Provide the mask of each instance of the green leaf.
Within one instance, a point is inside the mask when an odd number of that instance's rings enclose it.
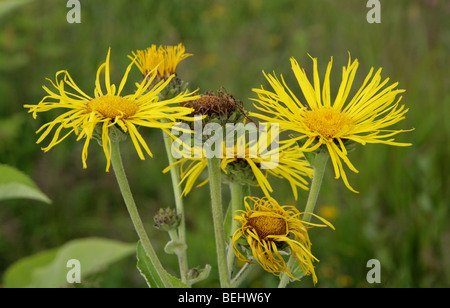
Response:
[[[105,269],[106,267],[119,260],[132,254],[135,250],[135,245],[107,239],[99,238],[84,238],[70,241],[60,247],[44,251],[22,259],[11,265],[6,271],[3,278],[4,286],[8,288],[54,288],[68,286],[67,275],[72,268],[67,261],[75,259],[79,261],[81,282],[87,276]]]
[[[164,284],[148,256],[147,255],[142,245],[141,241],[139,241],[137,247],[137,267],[141,274],[144,278],[150,288],[164,288]]]
[[[188,288],[188,286],[182,282],[181,281],[181,280],[169,274],[167,274],[171,282],[173,287],[176,288]]]
[[[164,251],[168,254],[177,254],[177,255],[183,252],[187,249],[187,245],[184,242],[171,240],[171,241],[168,242],[164,248]]]
[[[32,199],[40,201],[47,203],[51,203],[51,200],[42,192],[39,189],[33,181],[27,175],[13,167],[6,165],[0,163],[0,200],[20,198]]]
[[[137,267],[141,274],[144,278],[146,280],[147,284],[150,288],[165,288],[164,284],[159,275],[157,271],[153,265],[150,259],[147,255],[140,241],[139,240],[137,247]],[[174,277],[166,272],[165,274],[167,275],[172,284],[176,288],[187,288],[187,285],[181,282],[178,278]]]
[[[200,281],[204,280],[208,278],[211,270],[211,266],[208,264],[207,263],[203,269],[201,269],[198,267],[191,269],[188,274],[188,280],[190,285],[194,284]]]

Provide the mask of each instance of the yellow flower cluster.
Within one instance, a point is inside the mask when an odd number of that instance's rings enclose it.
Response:
[[[82,154],[82,166],[86,168],[90,142],[94,138],[100,141],[106,160],[106,172],[110,168],[112,143],[117,142],[113,136],[117,130],[123,135],[130,137],[140,159],[153,155],[142,134],[138,131],[139,127],[159,128],[175,139],[170,130],[176,124],[195,121],[194,112],[202,113],[201,121],[210,116],[209,124],[223,125],[227,122],[244,122],[253,117],[259,119],[266,125],[279,127],[282,132],[290,132],[289,138],[280,142],[281,146],[254,155],[252,149],[273,142],[273,131],[261,132],[256,140],[238,139],[230,146],[226,137],[222,142],[220,168],[224,179],[243,186],[252,185],[260,188],[265,197],[243,196],[244,208],[236,211],[233,217],[238,224],[232,232],[230,245],[238,259],[250,263],[257,262],[267,271],[278,276],[285,274],[292,279],[300,279],[296,268],[301,270],[304,275],[311,275],[315,284],[317,280],[313,264],[317,260],[312,253],[308,229],[312,227],[333,227],[328,221],[310,212],[301,213],[294,205],[279,205],[273,197],[274,190],[269,181],[270,177],[286,179],[291,187],[295,200],[298,200],[298,188],[309,190],[308,180],[314,176],[314,165],[304,157],[306,152],[326,152],[331,159],[336,179],[340,177],[350,190],[356,192],[349,183],[344,169],[344,165],[354,172],[358,172],[348,157],[348,146],[352,143],[380,143],[397,146],[407,146],[411,144],[394,141],[393,136],[408,130],[393,130],[387,128],[403,120],[408,109],[400,104],[402,90],[397,88],[398,83],[388,85],[389,79],[381,79],[381,68],[375,72],[372,68],[357,91],[350,97],[359,61],[350,59],[342,71],[342,80],[334,100],[331,95],[331,77],[332,59],[328,64],[322,85],[319,76],[317,59],[313,58],[313,82],[309,81],[305,71],[295,59],[291,57],[291,65],[304,99],[296,97],[283,78],[263,73],[272,89],[253,89],[257,96],[254,106],[257,111],[248,113],[243,109],[243,105],[230,94],[223,92],[217,97],[210,91],[207,97],[201,97],[187,90],[180,90],[172,97],[164,97],[163,90],[175,79],[178,64],[192,54],[185,53],[185,47],[181,44],[175,46],[152,46],[147,49],[132,52],[131,60],[118,86],[110,81],[110,49],[107,54],[106,60],[98,69],[92,94],[88,94],[79,88],[67,71],[58,71],[54,81],[49,79],[52,87],[43,86],[46,95],[37,105],[24,105],[36,119],[38,113],[56,110],[63,110],[55,119],[41,126],[37,132],[40,136],[36,143],[41,142],[53,133],[53,137],[43,150],[47,151],[74,133],[77,141],[84,139]],[[163,172],[176,168],[181,180],[178,185],[184,184],[183,197],[189,193],[208,165],[208,157],[203,148],[190,147],[187,155],[178,160],[174,160]],[[139,69],[143,76],[133,92],[128,94],[122,93],[133,65]],[[297,268],[286,262],[285,254],[295,261]],[[318,224],[309,221],[312,215],[322,222]],[[210,180],[207,178],[197,186],[205,185]],[[201,154],[193,157],[192,151]],[[276,153],[276,164],[272,159]]]

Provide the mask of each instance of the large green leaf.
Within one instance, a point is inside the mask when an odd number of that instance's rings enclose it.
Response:
[[[4,164],[0,164],[0,200],[22,198],[32,199],[48,203],[51,203],[51,201],[36,185],[27,175],[13,167]]]
[[[85,238],[70,241],[60,247],[38,253],[20,260],[13,264],[6,270],[3,283],[6,288],[42,288],[47,287],[51,288],[62,287],[69,285],[67,278],[69,272],[72,268],[68,262],[74,259],[79,261],[81,282],[82,283],[84,278],[91,274],[104,270],[108,266],[117,261],[134,253],[135,251],[135,244],[125,243],[113,240],[98,238]]]

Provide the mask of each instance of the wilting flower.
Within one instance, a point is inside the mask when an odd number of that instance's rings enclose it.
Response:
[[[311,178],[313,171],[309,166],[298,146],[293,142],[267,149],[267,144],[273,143],[274,138],[278,137],[271,127],[266,131],[261,129],[256,141],[249,137],[247,142],[244,135],[230,143],[225,139],[222,144],[221,168],[225,179],[229,181],[234,181],[244,184],[259,186],[266,196],[270,196],[273,191],[268,179],[269,175],[288,180],[293,192],[295,199],[297,199],[297,186],[308,191],[308,182],[305,178]],[[207,154],[204,148],[189,148],[186,152],[181,154],[185,156],[166,168],[163,172],[166,172],[176,165],[180,165],[181,179],[180,185],[185,182],[185,187],[182,194],[187,195],[191,190],[198,178],[207,167]],[[207,179],[197,186],[201,186],[207,183]],[[197,157],[196,153],[201,153]]]
[[[145,159],[142,149],[152,157],[152,153],[138,130],[139,126],[160,128],[166,130],[173,126],[178,121],[191,119],[187,117],[193,110],[189,108],[181,107],[178,103],[197,98],[190,93],[184,92],[169,100],[159,100],[158,94],[170,81],[171,77],[152,85],[152,82],[156,76],[156,71],[150,71],[147,78],[137,85],[136,91],[132,94],[122,96],[122,91],[125,85],[134,60],[128,67],[118,87],[110,82],[110,49],[105,62],[98,69],[95,82],[94,97],[89,96],[77,86],[67,71],[57,71],[55,82],[49,80],[56,90],[51,90],[43,85],[43,89],[48,93],[37,105],[24,105],[36,119],[38,112],[45,112],[56,109],[67,110],[51,122],[44,124],[36,133],[42,133],[37,142],[41,142],[56,128],[53,137],[48,146],[44,147],[44,152],[49,150],[73,133],[78,136],[77,141],[85,138],[82,154],[83,168],[87,167],[86,161],[90,142],[99,129],[99,136],[107,162],[106,171],[110,171],[111,141],[110,131],[114,125],[129,135],[140,158]],[[100,75],[104,70],[105,84],[103,89],[100,84]],[[68,130],[62,137],[60,135],[63,129]],[[164,123],[160,122],[164,118]]]
[[[280,129],[293,131],[301,135],[292,140],[298,140],[303,143],[301,147],[304,152],[314,151],[323,145],[327,148],[331,158],[336,178],[342,177],[345,184],[350,190],[356,192],[349,184],[343,166],[343,162],[354,172],[359,172],[349,160],[347,148],[350,141],[364,145],[368,143],[382,143],[395,146],[410,146],[410,143],[395,142],[392,136],[409,130],[390,130],[386,128],[402,120],[408,110],[399,105],[401,97],[396,100],[396,96],[405,90],[396,89],[398,83],[387,86],[389,79],[381,80],[381,68],[372,76],[374,70],[372,68],[359,89],[348,102],[348,99],[358,66],[358,61],[349,59],[347,67],[343,67],[342,80],[334,102],[331,101],[330,84],[330,76],[332,65],[332,59],[328,64],[322,89],[321,88],[316,58],[312,58],[314,65],[314,84],[309,83],[305,70],[301,68],[295,59],[291,58],[292,68],[307,103],[302,103],[289,88],[281,75],[281,82],[277,77],[270,75],[265,75],[274,91],[269,91],[262,88],[253,90],[259,95],[255,107],[264,113],[249,113],[267,122],[279,123]]]
[[[241,225],[232,236],[233,248],[237,258],[244,262],[253,263],[253,261],[246,257],[240,250],[238,246],[243,237],[245,243],[241,245],[246,247],[250,250],[254,260],[261,265],[263,269],[278,276],[285,272],[291,279],[296,279],[293,272],[293,268],[288,268],[285,260],[282,255],[285,251],[297,261],[305,276],[311,274],[315,284],[318,280],[314,270],[313,262],[318,261],[311,251],[311,244],[307,230],[310,227],[314,226],[323,227],[328,226],[335,229],[329,222],[311,213],[309,213],[321,220],[324,224],[317,224],[304,221],[301,220],[302,214],[293,206],[280,206],[275,199],[266,197],[261,199],[254,197],[246,197],[244,201],[245,205],[245,209],[236,212],[234,219],[240,223]]]
[[[176,73],[176,69],[179,63],[186,58],[193,55],[185,52],[185,46],[181,43],[176,46],[159,46],[153,45],[145,50],[137,50],[136,52],[132,52],[132,59],[137,58],[136,64],[144,76],[155,69],[157,69],[157,78],[164,79]]]

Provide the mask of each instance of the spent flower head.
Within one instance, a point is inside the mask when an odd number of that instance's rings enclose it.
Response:
[[[193,109],[192,116],[203,116],[203,124],[212,123],[217,123],[223,125],[227,123],[233,123],[242,122],[246,117],[246,112],[243,107],[243,102],[237,99],[231,94],[226,91],[222,86],[217,92],[217,94],[211,90],[207,91],[195,100],[181,103],[182,106],[191,108]]]
[[[278,276],[285,272],[291,279],[298,279],[294,276],[293,268],[288,267],[282,254],[288,254],[294,258],[302,270],[305,275],[312,275],[314,283],[318,282],[314,269],[313,262],[318,260],[311,252],[311,243],[307,229],[313,226],[322,227],[328,226],[334,229],[332,225],[324,219],[312,214],[323,222],[323,224],[317,224],[304,221],[301,219],[302,215],[295,206],[280,206],[275,199],[266,197],[261,199],[254,197],[246,197],[244,201],[245,205],[245,209],[236,212],[234,219],[240,223],[240,227],[235,232],[232,237],[233,247],[235,253],[238,259],[245,262],[252,263],[255,261],[261,265],[263,269],[273,274]],[[241,251],[244,247],[251,251],[251,257],[246,256]]]
[[[387,86],[389,79],[381,80],[381,68],[376,71],[372,68],[362,84],[350,100],[348,99],[358,66],[358,60],[351,61],[350,56],[347,67],[343,67],[341,83],[334,101],[331,100],[330,79],[332,59],[328,65],[322,87],[321,87],[316,58],[312,58],[313,62],[313,84],[308,80],[305,70],[301,68],[295,59],[291,58],[292,69],[304,96],[306,102],[302,102],[289,88],[281,75],[281,80],[275,76],[264,74],[273,90],[267,90],[263,88],[254,90],[258,95],[258,99],[253,99],[258,103],[253,106],[263,113],[251,112],[250,115],[269,122],[279,123],[280,129],[292,131],[299,135],[292,140],[298,140],[301,145],[302,151],[309,152],[314,151],[323,146],[329,151],[336,178],[341,177],[348,188],[356,193],[349,183],[344,168],[343,163],[354,172],[358,172],[348,158],[348,143],[355,142],[364,145],[368,143],[381,143],[396,146],[408,146],[412,144],[396,142],[392,136],[410,130],[392,130],[387,128],[402,120],[408,110],[403,105],[399,105],[401,98],[396,99],[397,95],[405,91],[397,88],[398,82]]]
[[[37,105],[24,105],[36,119],[38,113],[61,109],[65,111],[52,121],[43,125],[36,133],[42,133],[37,142],[42,142],[56,128],[53,137],[48,145],[42,149],[48,151],[73,133],[77,136],[77,141],[85,139],[82,155],[83,168],[87,167],[88,148],[93,138],[98,138],[102,146],[107,162],[105,170],[109,172],[111,152],[111,142],[116,141],[111,139],[111,132],[116,128],[130,136],[140,159],[145,159],[143,149],[149,156],[153,155],[137,128],[141,126],[159,128],[166,130],[170,128],[179,121],[192,119],[188,116],[193,109],[179,106],[181,102],[197,98],[186,91],[170,99],[160,100],[158,95],[167,85],[172,78],[153,83],[156,76],[156,70],[150,71],[145,79],[137,84],[137,88],[134,93],[126,95],[122,93],[134,61],[128,66],[118,87],[110,82],[110,49],[105,62],[98,68],[95,81],[94,96],[90,96],[80,89],[67,71],[60,71],[56,73],[56,77],[54,82],[49,79],[54,89],[43,86],[47,94]],[[102,88],[100,77],[104,71],[104,85]],[[62,130],[67,130],[62,137]]]

